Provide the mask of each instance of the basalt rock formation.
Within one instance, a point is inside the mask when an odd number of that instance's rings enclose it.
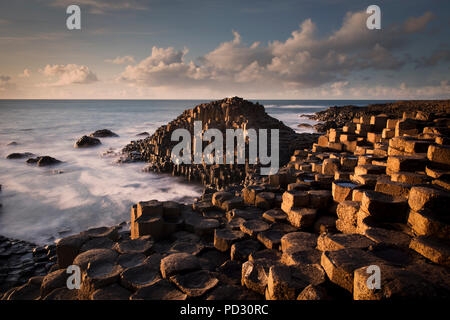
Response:
[[[298,134],[278,120],[268,115],[260,104],[247,101],[237,97],[234,97],[199,105],[185,111],[173,121],[157,129],[154,134],[142,140],[133,141],[122,150],[128,155],[126,161],[134,161],[139,160],[149,162],[148,170],[159,172],[168,172],[174,175],[183,175],[190,181],[200,181],[205,185],[209,184],[218,187],[231,183],[244,181],[247,175],[258,174],[258,165],[246,164],[230,165],[185,164],[175,165],[170,158],[172,149],[179,141],[171,141],[172,133],[177,129],[181,128],[186,129],[194,136],[194,121],[202,121],[202,130],[213,129],[219,129],[225,137],[226,129],[257,129],[267,129],[270,133],[270,129],[279,129],[279,153],[280,165],[288,163],[290,154],[297,148],[307,148],[311,146],[316,136],[309,134]],[[268,149],[270,153],[270,137],[268,133]],[[248,161],[248,144],[246,149]],[[204,142],[203,148],[209,143]],[[225,147],[225,138],[224,139],[224,151]]]
[[[431,101],[420,100],[412,101],[399,101],[391,103],[376,104],[372,104],[365,107],[351,106],[331,107],[325,110],[317,112],[313,115],[307,117],[311,119],[321,121],[321,123],[317,124],[315,127],[318,132],[325,132],[329,129],[336,128],[340,128],[349,123],[355,118],[359,118],[363,116],[369,117],[373,115],[384,114],[392,118],[401,118],[403,113],[412,114],[418,113],[417,117],[422,120],[426,120],[434,115],[450,113],[450,100],[429,100]]]

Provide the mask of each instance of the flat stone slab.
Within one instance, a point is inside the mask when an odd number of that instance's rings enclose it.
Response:
[[[371,254],[360,249],[350,248],[352,249],[345,249],[333,251],[326,251],[322,253],[321,260],[321,265],[325,271],[329,279],[334,283],[353,294],[353,274],[356,269],[366,266],[377,265],[384,261]]]
[[[257,233],[265,231],[269,229],[270,225],[260,219],[255,219],[253,220],[249,220],[241,224],[240,228],[242,232],[243,232],[253,237],[257,235]]]
[[[450,267],[450,241],[442,239],[435,239],[428,237],[421,236],[412,239],[410,243],[409,247],[426,258],[438,264]]]
[[[245,241],[240,241],[233,244],[231,247],[230,255],[232,260],[245,261],[247,260],[250,254],[254,252],[259,250],[261,247],[261,243],[257,241],[253,240],[243,240]]]
[[[186,294],[180,291],[172,284],[168,280],[162,279],[151,285],[142,288],[136,291],[130,298],[130,300],[186,300],[187,296]]]
[[[258,232],[257,238],[266,248],[271,249],[276,249],[276,250],[280,247],[281,243],[281,239],[284,235],[285,233],[275,230],[269,230],[259,233]]]
[[[170,279],[180,290],[188,295],[188,297],[197,297],[201,296],[216,286],[220,282],[211,272],[204,270],[200,270],[198,271],[192,272],[181,275],[176,275],[171,277]]]
[[[124,288],[117,284],[113,284],[102,288],[101,288],[93,292],[91,296],[91,300],[129,300],[130,296],[131,296],[132,292]]]
[[[189,253],[195,255],[199,254],[205,247],[204,245],[199,242],[196,243],[194,242],[177,241],[172,245],[168,251],[168,253],[172,253],[181,252]]]
[[[141,288],[152,284],[161,279],[159,271],[152,268],[147,265],[143,264],[138,266],[129,268],[120,274],[120,283],[123,287],[128,289],[132,291],[135,291]]]
[[[280,209],[275,208],[264,212],[263,214],[263,218],[269,221],[274,223],[276,222],[285,221],[287,218],[287,214]]]
[[[286,265],[291,266],[300,266],[304,264],[320,264],[321,258],[321,252],[317,250],[313,249],[305,250],[303,249],[299,250],[294,247],[290,247],[284,251],[281,258],[281,262]]]
[[[81,270],[86,270],[89,263],[95,263],[105,261],[112,263],[116,261],[118,254],[116,251],[109,249],[92,249],[87,251],[80,254],[74,259],[73,264],[79,266]]]
[[[379,265],[382,281],[380,282],[381,288],[376,290],[368,288],[367,283],[370,279],[369,278],[373,273],[373,271],[368,272],[368,266],[366,266],[359,268],[354,271],[354,281],[353,300],[370,300],[399,299],[403,300],[412,299],[442,299],[442,297],[436,289],[436,287],[419,273],[388,265]]]
[[[293,247],[298,251],[303,250],[310,250],[315,248],[317,243],[317,238],[318,236],[312,233],[302,232],[294,232],[284,235],[281,239],[281,249],[284,253],[288,248]]]
[[[137,266],[143,263],[146,258],[147,257],[143,254],[139,253],[125,253],[127,254],[122,254],[118,257],[117,261],[120,266],[125,269],[128,268]]]
[[[365,236],[356,233],[354,234],[322,234],[318,237],[317,242],[317,249],[321,251],[334,251],[343,249],[348,248],[357,248],[364,249],[376,244],[376,243]]]
[[[144,236],[137,239],[130,240],[126,240],[116,243],[114,249],[118,251],[118,252],[122,254],[129,253],[138,253],[142,254],[147,255],[151,252],[154,242],[151,236]]]
[[[94,238],[84,243],[80,249],[80,252],[84,252],[93,249],[113,249],[115,244],[112,240],[107,237],[97,237],[99,238]]]
[[[195,256],[191,254],[187,253],[175,253],[167,256],[161,260],[161,266],[160,264],[161,272],[163,278],[168,278],[178,273],[190,271],[198,269],[201,267],[199,259]]]
[[[245,237],[245,233],[241,231],[237,230],[223,229],[215,229],[214,234],[214,245],[216,249],[221,251],[224,252],[229,250],[234,242],[241,240]]]

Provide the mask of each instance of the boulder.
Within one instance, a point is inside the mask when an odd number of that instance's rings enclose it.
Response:
[[[61,161],[56,159],[49,156],[40,156],[42,157],[32,158],[28,159],[27,162],[29,164],[36,164],[36,165],[41,167],[44,166],[50,166],[55,165],[61,163]]]
[[[108,129],[100,129],[102,130],[97,130],[89,135],[91,137],[99,138],[110,137],[118,137],[118,135],[110,130]]]
[[[85,135],[76,141],[74,145],[75,148],[84,148],[96,146],[102,143],[101,142],[99,139],[92,137],[87,136]]]

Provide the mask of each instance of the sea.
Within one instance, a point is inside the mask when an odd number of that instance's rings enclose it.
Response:
[[[173,200],[188,203],[201,194],[202,185],[187,183],[182,178],[169,175],[143,172],[144,163],[117,164],[121,149],[131,141],[141,139],[136,135],[145,131],[151,134],[159,127],[174,119],[185,110],[211,100],[0,100],[0,204],[0,235],[15,239],[25,240],[38,244],[49,244],[60,238],[94,227],[115,225],[130,219],[130,208],[132,204],[150,199]],[[355,105],[360,106],[389,101],[371,100],[250,100],[264,105],[268,114],[280,120],[298,132],[315,132],[312,127],[298,126],[303,123],[314,125],[315,121],[302,117],[333,106]],[[49,167],[39,167],[27,164],[26,159],[10,160],[5,157],[14,152],[29,152],[39,156],[47,155],[63,161],[60,165]],[[76,140],[97,130],[107,128],[120,136],[101,139],[102,144],[98,147],[82,149],[73,148]]]

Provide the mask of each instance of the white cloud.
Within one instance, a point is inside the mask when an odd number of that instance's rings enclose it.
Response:
[[[250,92],[264,92],[268,90],[292,90],[319,87],[326,84],[344,83],[347,76],[354,72],[373,70],[399,70],[405,63],[405,58],[395,53],[406,44],[406,34],[422,30],[432,18],[428,12],[421,17],[408,19],[402,28],[396,26],[388,27],[382,33],[368,30],[366,26],[367,12],[349,13],[345,16],[341,27],[327,36],[319,36],[314,23],[310,18],[301,23],[299,29],[292,32],[290,37],[284,41],[273,41],[264,46],[257,42],[248,45],[243,42],[238,31],[233,31],[233,40],[222,43],[216,48],[198,59],[197,65],[192,61],[185,61],[186,50],[180,51],[173,48],[161,48],[153,47],[151,55],[133,66],[127,66],[119,79],[134,85],[152,87],[167,87],[208,88],[212,90],[236,90],[244,86]]]
[[[110,63],[115,64],[121,64],[130,63],[134,63],[135,61],[134,57],[132,56],[127,55],[122,57],[119,56],[113,59],[107,59],[104,61]]]
[[[29,69],[25,68],[27,69],[22,70],[24,71],[18,75],[18,77],[23,78],[29,78],[31,75],[31,71],[30,73]]]
[[[65,65],[46,65],[44,69],[39,71],[43,74],[48,77],[55,77],[57,78],[56,82],[44,84],[46,86],[60,86],[74,84],[87,84],[92,83],[98,81],[96,74],[91,71],[87,66],[79,66],[75,64],[69,64]]]

